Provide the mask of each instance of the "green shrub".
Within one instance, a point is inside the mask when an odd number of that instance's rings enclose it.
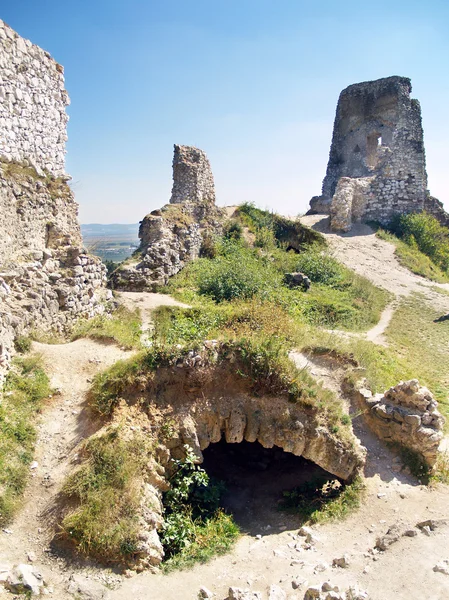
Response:
[[[401,238],[412,247],[416,247],[444,271],[449,271],[449,229],[441,225],[437,219],[431,215],[424,212],[422,213],[412,213],[396,217],[389,226],[390,230]]]
[[[263,263],[249,250],[237,247],[232,251],[226,250],[227,254],[218,257],[199,273],[198,282],[198,293],[208,296],[217,302],[227,301],[238,299],[248,299],[257,294],[261,296],[266,295],[275,280],[281,278],[267,265],[265,269]]]
[[[233,220],[228,221],[225,225],[223,229],[223,235],[225,239],[237,241],[241,239],[242,237],[243,230],[242,226],[239,221],[233,219]]]
[[[219,503],[225,488],[222,482],[212,481],[207,474],[196,462],[196,458],[190,446],[185,446],[186,455],[184,459],[174,460],[172,465],[173,473],[169,480],[171,488],[163,494],[164,521],[160,534],[161,541],[163,545],[166,559],[182,553],[189,548],[190,558],[205,558],[218,551],[219,546],[227,548],[237,535],[238,531],[236,526],[231,526],[232,522],[228,522],[222,534],[211,545],[211,529],[217,533],[217,524],[230,521],[230,517],[225,516],[219,510]],[[205,553],[200,553],[199,536],[206,537]],[[191,544],[197,544],[197,552],[192,554]]]
[[[263,228],[258,229],[255,236],[254,246],[261,248],[265,250],[271,250],[276,247],[276,239],[273,230],[266,227],[261,227]]]
[[[296,270],[301,272],[308,276],[313,283],[321,283],[333,287],[341,286],[345,280],[346,270],[337,260],[330,255],[319,248],[315,246],[305,251],[300,253],[298,257]]]
[[[15,338],[14,343],[15,350],[20,353],[26,353],[30,351],[32,343],[31,339],[27,336],[20,335]]]

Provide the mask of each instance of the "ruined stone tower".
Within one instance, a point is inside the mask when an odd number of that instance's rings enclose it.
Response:
[[[328,165],[322,188],[322,195],[311,200],[310,213],[330,213],[332,229],[348,231],[353,221],[376,221],[386,224],[394,215],[424,210],[436,211],[438,207],[429,203],[420,103],[410,97],[411,83],[409,78],[393,76],[387,78],[352,85],[341,92],[337,107]]]
[[[112,285],[114,289],[140,291],[155,291],[159,286],[167,284],[169,278],[177,273],[189,262],[197,258],[200,254],[205,236],[213,235],[220,232],[225,215],[224,211],[215,205],[215,189],[213,176],[209,161],[204,151],[190,146],[175,145],[173,163],[173,187],[169,203],[145,216],[139,226],[139,238],[141,242],[138,250],[131,259],[122,264],[112,275]]]
[[[173,172],[173,185],[170,203],[181,203],[186,201],[215,203],[215,189],[213,176],[209,161],[204,151],[190,146],[174,145]]]

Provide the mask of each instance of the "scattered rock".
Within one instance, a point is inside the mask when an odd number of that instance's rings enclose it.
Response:
[[[214,594],[206,587],[205,586],[201,586],[198,594],[198,598],[203,599],[212,599],[214,596]]]
[[[433,567],[433,571],[435,572],[442,573],[446,575],[449,575],[449,560],[445,560],[439,563],[438,563]]]
[[[392,544],[398,541],[400,537],[399,529],[397,525],[392,525],[387,531],[385,535],[377,538],[375,548],[384,551]]]
[[[350,566],[349,557],[346,553],[342,557],[333,559],[333,563],[332,564],[334,567],[347,568]]]
[[[403,534],[403,536],[410,537],[414,537],[418,535],[417,531],[414,529],[407,529]]]
[[[310,586],[306,591],[304,596],[304,600],[311,600],[320,599],[321,594],[321,590],[320,586]]]
[[[19,564],[10,572],[6,579],[5,586],[7,589],[13,593],[31,593],[31,595],[39,595],[44,587],[45,584],[41,574],[32,565],[24,564]]]

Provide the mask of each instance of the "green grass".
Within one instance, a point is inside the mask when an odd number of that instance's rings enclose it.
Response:
[[[393,234],[381,229],[377,231],[377,236],[381,239],[393,243],[396,247],[395,253],[401,265],[407,268],[412,272],[416,274],[436,282],[441,283],[449,282],[449,274],[444,271],[427,256],[419,250],[416,245],[411,245],[407,243]]]
[[[81,467],[71,475],[64,485],[63,493],[75,503],[75,507],[65,517],[62,523],[62,535],[74,542],[79,552],[108,561],[118,561],[126,564],[133,559],[138,551],[139,520],[143,481],[143,472],[151,450],[151,440],[146,436],[141,436],[128,440],[123,440],[119,429],[111,427],[101,435],[90,438],[84,445],[81,451],[84,461]]]
[[[4,526],[10,521],[19,506],[29,475],[29,466],[33,458],[34,447],[36,439],[36,422],[44,400],[50,395],[51,391],[48,378],[44,372],[40,358],[36,356],[22,358],[15,358],[12,368],[7,377],[4,389],[4,396],[0,404],[0,525]]]
[[[307,323],[328,328],[338,328],[358,331],[368,329],[377,322],[389,298],[388,293],[376,287],[367,280],[353,273],[338,263],[324,250],[315,245],[299,254],[274,247],[267,251],[245,247],[243,243],[228,241],[221,245],[216,257],[212,259],[202,258],[190,264],[171,280],[167,290],[190,305],[211,307],[210,299],[217,304],[256,299],[274,304],[280,312],[287,312],[299,323]],[[302,270],[315,282],[307,293],[298,289],[291,289],[284,284],[284,273]]]
[[[178,553],[174,555],[162,564],[163,572],[167,573],[175,570],[191,568],[196,563],[205,563],[215,556],[222,555],[230,551],[234,544],[240,533],[239,529],[231,516],[221,511],[218,511],[213,517],[204,522],[200,520],[192,523],[194,541]]]
[[[85,337],[105,341],[114,341],[126,349],[140,348],[141,324],[140,315],[138,309],[131,311],[121,305],[113,314],[106,313],[88,320],[82,319],[77,322],[72,332],[71,337],[71,341]]]

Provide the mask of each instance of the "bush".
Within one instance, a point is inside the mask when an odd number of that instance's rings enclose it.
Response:
[[[242,237],[243,229],[241,224],[236,220],[229,220],[225,225],[223,231],[223,235],[225,239],[239,241]]]
[[[333,287],[341,286],[345,278],[345,269],[339,262],[330,255],[317,247],[312,247],[311,249],[300,253],[298,257],[297,270],[307,275],[312,282],[319,283]]]
[[[251,251],[243,248],[236,247],[232,250],[227,249],[225,256],[220,256],[199,273],[198,284],[198,293],[208,296],[217,302],[228,301],[236,299],[248,299],[257,294],[262,296],[267,293],[272,285],[274,279],[280,279],[273,270],[264,266]]]
[[[416,247],[444,271],[449,271],[449,229],[441,225],[437,219],[428,213],[413,213],[396,217],[389,226],[390,230],[401,238],[412,247]]]
[[[15,340],[14,341],[14,346],[16,351],[20,353],[26,353],[30,351],[32,343],[30,338],[26,336],[17,336]]]

